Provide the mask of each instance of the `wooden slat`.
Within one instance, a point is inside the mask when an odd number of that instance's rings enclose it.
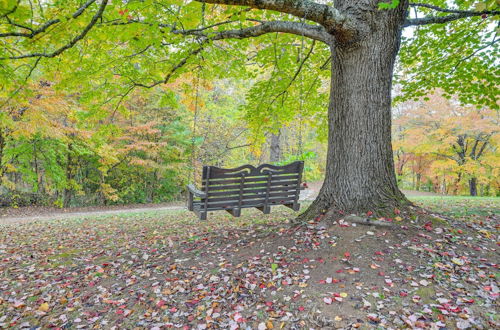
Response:
[[[240,196],[226,196],[222,197],[209,197],[207,198],[209,203],[214,202],[220,202],[232,199],[236,200],[240,198]],[[260,199],[265,200],[266,195],[265,193],[263,194],[259,194],[241,195],[241,199],[244,201],[252,199]],[[295,197],[295,192],[282,192],[278,193],[270,193],[269,196],[270,198],[287,197],[291,196]]]
[[[215,191],[209,190],[208,195],[209,197],[216,196],[225,196],[238,195],[240,191],[238,190],[227,190]],[[280,186],[272,187],[270,188],[270,192],[287,192],[289,191],[293,193],[297,190],[296,189],[295,185],[288,185],[286,186]],[[246,188],[248,189],[244,189],[243,194],[260,193],[265,193],[267,189],[265,188]]]
[[[209,191],[222,190],[235,189],[239,189],[240,186],[238,181],[238,184],[234,183],[225,184],[209,185]],[[271,187],[291,185],[296,186],[298,179],[287,179],[289,180],[272,181],[271,183]],[[243,187],[244,189],[251,188],[262,188],[267,186],[267,182],[263,181],[265,182],[258,182],[244,183]],[[205,186],[202,187],[205,188]]]
[[[240,179],[210,179],[210,185],[222,185],[229,184],[240,183]],[[278,181],[289,180],[298,179],[298,174],[286,174],[288,175],[276,176],[275,178],[273,174],[273,182]],[[245,179],[245,183],[254,182],[260,182],[262,181],[267,182],[267,177],[262,177],[258,176],[260,177],[246,177]],[[206,181],[204,179],[201,184],[205,185]]]

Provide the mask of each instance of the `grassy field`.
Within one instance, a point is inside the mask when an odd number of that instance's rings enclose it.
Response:
[[[500,214],[500,197],[482,197],[460,196],[414,196],[410,199],[421,206],[430,210],[444,214],[451,217],[457,217],[461,218],[471,216],[491,216]]]

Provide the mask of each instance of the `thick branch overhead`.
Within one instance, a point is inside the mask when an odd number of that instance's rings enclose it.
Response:
[[[287,33],[299,35],[327,43],[333,42],[333,37],[321,26],[317,26],[298,22],[280,21],[273,21],[269,22],[263,22],[255,26],[239,29],[229,30],[217,32],[202,32],[198,29],[190,30],[174,30],[171,32],[178,34],[198,36],[212,40],[233,39],[241,39],[260,36],[268,33],[277,32]]]
[[[257,9],[265,9],[290,14],[297,17],[306,19],[320,24],[325,27],[327,31],[331,33],[349,30],[349,19],[338,10],[332,6],[321,4],[307,0],[196,0],[196,1],[205,3],[227,5],[245,6]]]

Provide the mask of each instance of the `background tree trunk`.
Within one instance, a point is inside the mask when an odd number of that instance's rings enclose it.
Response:
[[[473,196],[477,196],[477,179],[478,178],[474,177],[470,179],[469,180],[469,187],[470,195]]]
[[[281,131],[279,131],[278,134],[271,133],[270,136],[270,162],[279,162],[281,159],[282,152],[280,143]]]
[[[332,73],[329,112],[329,140],[325,180],[318,197],[302,217],[313,217],[328,211],[358,212],[391,210],[408,202],[397,186],[395,173],[391,140],[391,93],[394,62],[400,45],[401,31],[401,24],[406,6],[393,10],[385,10],[370,12],[371,18],[367,28],[371,31],[357,43],[345,45],[339,44],[332,46]]]

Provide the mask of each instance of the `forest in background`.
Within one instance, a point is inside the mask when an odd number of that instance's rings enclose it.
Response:
[[[0,169],[2,206],[53,205],[61,207],[137,203],[155,203],[182,199],[185,185],[190,181],[199,180],[203,163],[224,167],[235,167],[245,163],[258,164],[266,162],[281,164],[300,159],[306,161],[305,181],[320,181],[324,173],[326,146],[326,123],[320,118],[305,117],[301,113],[280,127],[256,123],[249,114],[248,107],[253,106],[248,81],[229,79],[208,81],[193,73],[171,84],[151,90],[135,90],[119,111],[104,106],[101,111],[91,111],[79,102],[79,94],[68,95],[56,89],[51,81],[41,80],[30,88],[30,97],[23,103],[12,103],[0,111]],[[419,100],[403,102],[394,107],[393,143],[397,177],[401,188],[434,192],[441,194],[499,196],[499,112],[483,107],[462,106],[454,97],[445,97],[438,92]],[[316,101],[318,107],[326,107],[327,99],[319,95]]]

